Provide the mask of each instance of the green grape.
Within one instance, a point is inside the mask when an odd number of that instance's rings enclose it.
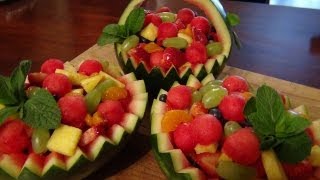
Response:
[[[99,83],[96,87],[95,89],[99,92],[100,92],[101,96],[102,96],[107,89],[111,87],[116,86],[116,84],[113,80],[109,79],[108,79],[104,80],[105,81]]]
[[[217,55],[222,53],[223,47],[221,43],[219,42],[212,42],[214,43],[209,43],[206,47],[207,51],[207,55],[210,56],[212,56]]]
[[[238,130],[242,128],[237,122],[233,121],[229,121],[227,122],[226,122],[224,126],[224,130],[225,136],[228,136],[232,134]]]
[[[202,98],[202,102],[204,105],[204,107],[208,109],[213,108],[219,105],[221,101],[224,97],[228,93],[226,89],[220,86],[219,86],[215,88],[206,92],[203,96]]]
[[[139,37],[135,35],[132,35],[125,39],[121,46],[121,50],[124,52],[126,52],[133,48],[137,46],[139,42]]]
[[[198,91],[194,91],[192,94],[192,103],[198,102],[202,100],[202,94]]]
[[[94,89],[85,96],[85,101],[87,108],[90,113],[94,113],[96,111],[97,107],[99,104],[101,100],[102,95],[101,94],[97,89]]]
[[[206,86],[209,85],[207,86],[212,85],[216,85],[221,86],[223,81],[221,80],[214,80],[210,81],[204,85]]]
[[[162,13],[158,13],[158,14],[160,17],[163,23],[164,22],[175,22],[176,20],[176,14],[169,12],[160,12]]]
[[[199,90],[202,95],[203,95],[207,92],[213,89],[220,87],[220,85],[218,85],[210,83],[211,84],[207,83],[206,85],[201,87]]]
[[[47,150],[47,143],[50,137],[50,134],[48,130],[40,128],[33,130],[31,142],[32,142],[32,147],[34,151],[34,152],[39,154],[41,153],[45,153]]]
[[[172,47],[178,49],[183,49],[187,47],[188,46],[188,42],[183,38],[177,37],[172,37],[170,38],[166,38],[163,42],[163,46],[166,47]]]
[[[220,161],[216,169],[218,175],[224,179],[240,180],[247,179],[254,179],[256,175],[256,170],[252,167],[241,165],[237,163],[230,161]]]

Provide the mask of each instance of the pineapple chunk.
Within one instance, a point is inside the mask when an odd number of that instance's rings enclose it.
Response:
[[[312,166],[319,167],[320,167],[320,147],[318,145],[314,145],[311,150],[311,154],[310,154],[309,158],[308,158],[312,165]]]
[[[223,161],[232,161],[232,160],[229,156],[224,153],[221,153],[220,158],[219,156],[218,162]]]
[[[177,35],[179,37],[184,39],[189,43],[187,44],[191,44],[193,41],[192,37],[191,37],[188,35],[184,33],[179,32]]]
[[[101,72],[100,70],[99,75],[103,76],[103,79],[110,79],[114,81],[117,85],[119,87],[124,88],[125,86],[123,83],[113,77],[106,73],[102,71]]]
[[[68,156],[72,156],[75,152],[78,143],[82,134],[82,130],[79,129],[71,126],[66,125],[62,125],[54,131],[47,144],[47,147],[50,151],[57,152],[64,155]]]
[[[310,119],[307,107],[305,105],[301,105],[297,107],[292,110],[297,113],[303,117],[310,120]]]
[[[196,154],[200,154],[205,152],[214,153],[216,152],[218,145],[217,147],[217,143],[211,143],[213,144],[205,145],[197,144],[195,148],[195,150]]]
[[[88,78],[88,76],[74,72],[69,71],[60,69],[58,69],[54,72],[57,73],[66,75],[73,85],[80,85],[81,81]]]
[[[4,109],[5,107],[5,105],[1,104],[0,105],[0,110]]]
[[[263,166],[267,175],[268,179],[277,180],[286,180],[287,178],[285,173],[280,162],[277,158],[276,155],[273,150],[269,150],[265,151],[262,151],[262,156],[261,154]]]
[[[84,90],[88,93],[92,91],[98,84],[101,80],[102,80],[103,76],[99,74],[98,74],[96,75],[95,75],[86,79],[82,80],[80,83]]]
[[[153,24],[154,23],[150,23],[141,31],[140,35],[145,38],[149,40],[150,41],[154,41],[158,35],[158,27]]]

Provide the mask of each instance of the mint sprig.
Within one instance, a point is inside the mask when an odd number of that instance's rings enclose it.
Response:
[[[135,34],[141,30],[144,22],[145,16],[143,8],[137,8],[130,12],[129,16],[128,16],[124,25],[114,24],[110,24],[105,27],[104,28],[101,35],[100,36],[97,41],[97,44],[100,46],[113,43],[121,43],[128,37]]]
[[[34,128],[38,128],[51,129],[57,128],[60,123],[61,117],[61,113],[55,100],[51,94],[47,90],[43,89],[39,89],[34,92],[33,95],[28,98],[24,89],[25,85],[25,81],[31,67],[31,61],[27,60],[20,62],[19,66],[15,69],[9,77],[0,76],[0,103],[6,106],[0,110],[0,126],[10,115],[19,115],[19,117],[29,125]]]
[[[260,148],[263,150],[273,148],[277,155],[280,160],[284,162],[291,163],[296,163],[301,161],[307,157],[310,153],[312,144],[310,139],[304,130],[311,124],[308,120],[300,116],[294,115],[285,110],[284,106],[282,102],[281,98],[277,92],[269,86],[263,85],[257,90],[257,94],[255,98],[251,98],[247,103],[244,112],[246,116],[249,120],[258,136],[260,140]]]

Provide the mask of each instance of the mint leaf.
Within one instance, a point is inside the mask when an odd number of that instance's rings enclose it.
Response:
[[[247,102],[244,109],[244,113],[247,118],[250,114],[251,114],[257,111],[256,106],[256,99],[253,97],[251,97]]]
[[[276,136],[281,138],[282,137],[287,137],[292,136],[296,134],[298,134],[302,132],[310,125],[310,121],[298,115],[295,115],[288,112],[285,112],[281,119],[277,122],[275,132],[276,130]]]
[[[12,107],[6,107],[0,110],[0,124],[2,124],[9,116],[14,114],[18,112],[19,106],[14,106]]]
[[[309,156],[311,151],[312,143],[308,135],[304,132],[297,135],[290,137],[284,139],[283,143],[282,143],[274,148],[275,151],[279,160],[284,162],[291,163],[297,163],[303,160],[308,156]]]
[[[31,67],[31,61],[25,60],[23,61],[21,61],[18,67],[14,69],[14,70],[11,75],[11,83],[14,95],[18,100],[22,101],[26,99],[26,96],[24,88],[26,78],[29,71]]]
[[[0,75],[0,103],[6,105],[12,105],[17,103],[18,102],[13,93],[10,81],[8,78]]]
[[[119,38],[123,38],[125,39],[127,35],[126,36],[126,31],[124,26],[122,25],[114,24],[110,24],[105,27],[104,28],[102,32],[110,36],[119,37]]]
[[[24,105],[23,110],[24,111],[23,116],[24,121],[28,124],[34,128],[38,128],[53,129],[58,127],[60,123],[61,117],[61,113],[59,108],[54,98],[53,97],[47,90],[43,89],[39,89],[34,92],[34,93],[26,102]]]
[[[258,135],[262,137],[265,136],[273,135],[275,132],[275,126],[273,122],[264,120],[265,119],[261,118],[260,114],[256,113],[251,113],[248,117],[249,121],[252,125],[255,131]]]
[[[121,43],[122,41],[122,39],[118,37],[108,35],[103,33],[104,34],[101,34],[97,41],[97,43],[99,46],[103,46],[107,44],[117,43]]]
[[[238,15],[234,13],[227,13],[226,18],[228,22],[231,26],[235,26],[239,24],[240,23],[240,19]]]
[[[275,137],[271,135],[270,136],[266,136],[259,138],[261,139],[260,148],[261,150],[265,150],[276,147],[277,146],[283,142],[283,140],[280,140]]]
[[[284,111],[284,107],[280,97],[278,93],[273,89],[272,88],[265,85],[263,85],[258,89],[256,97],[256,103],[257,113],[259,114],[259,118],[264,121],[269,121],[273,126],[276,122],[276,121],[280,119]]]
[[[128,35],[132,35],[137,33],[138,32],[142,29],[145,17],[145,14],[143,8],[139,8],[132,10],[126,20],[125,25],[126,28],[128,32]]]

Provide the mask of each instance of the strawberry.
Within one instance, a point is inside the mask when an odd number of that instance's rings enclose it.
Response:
[[[167,96],[167,105],[168,103],[170,107],[174,109],[185,109],[189,107],[190,107],[192,100],[192,92],[190,88],[184,85],[180,85],[175,87],[174,87],[169,90]]]
[[[227,155],[234,161],[240,164],[247,165],[248,165],[252,164],[256,162],[260,156],[260,145],[259,140],[256,135],[252,132],[252,129],[248,128],[244,128],[235,132],[226,138],[223,144],[222,151],[223,152]]]
[[[308,161],[305,160],[296,164],[294,164],[282,163],[282,166],[288,178],[294,180],[306,179],[312,176],[313,172],[313,169],[311,163]]]
[[[233,75],[234,76],[229,76],[225,79],[223,81],[222,86],[226,88],[228,90],[229,94],[233,92],[245,92],[249,91],[249,86],[247,81],[243,78],[239,76]]]
[[[58,69],[64,69],[64,65],[63,61],[62,61],[58,59],[49,59],[45,61],[41,66],[41,72],[46,74],[50,74],[55,73],[55,70]]]
[[[111,100],[107,100],[105,101],[99,105],[97,110],[107,122],[107,124],[109,127],[113,125],[113,124],[117,124],[121,122],[125,113],[121,103],[118,101]]]
[[[223,131],[221,123],[213,115],[209,114],[206,114],[202,115],[195,117],[191,123],[193,131],[195,135],[196,142],[200,144],[205,145],[215,142],[217,142],[221,139]]]
[[[220,103],[218,107],[222,114],[225,119],[239,122],[243,122],[245,119],[243,112],[246,102],[244,98],[241,96],[237,94],[232,94],[225,96]]]
[[[98,72],[102,71],[103,67],[101,63],[99,61],[95,60],[84,60],[86,61],[82,62],[79,68],[78,72],[89,76],[94,73],[100,73]]]
[[[210,153],[206,152],[206,153],[197,154],[193,155],[192,159],[196,162],[196,164],[200,166],[203,171],[211,178],[218,178],[218,175],[216,171],[216,167],[218,163],[218,160],[220,156],[220,153]]]
[[[30,135],[28,132],[30,128],[26,125],[20,120],[8,120],[0,126],[0,153],[6,153],[4,154],[15,153],[21,153],[28,148],[28,147],[31,143],[30,139]]]
[[[65,96],[59,99],[58,104],[59,107],[61,111],[62,117],[62,123],[73,126],[78,128],[82,128],[85,124],[85,119],[87,112],[86,104],[83,96],[75,95],[71,95],[69,96]]]
[[[173,137],[175,145],[184,152],[187,153],[189,153],[193,151],[195,146],[196,146],[196,142],[194,141],[194,137],[191,124],[189,123],[183,123],[179,125],[173,133]]]
[[[72,85],[70,81],[66,75],[54,73],[49,75],[44,79],[42,87],[48,90],[51,94],[56,96],[58,97],[62,97],[66,94],[72,90]]]

